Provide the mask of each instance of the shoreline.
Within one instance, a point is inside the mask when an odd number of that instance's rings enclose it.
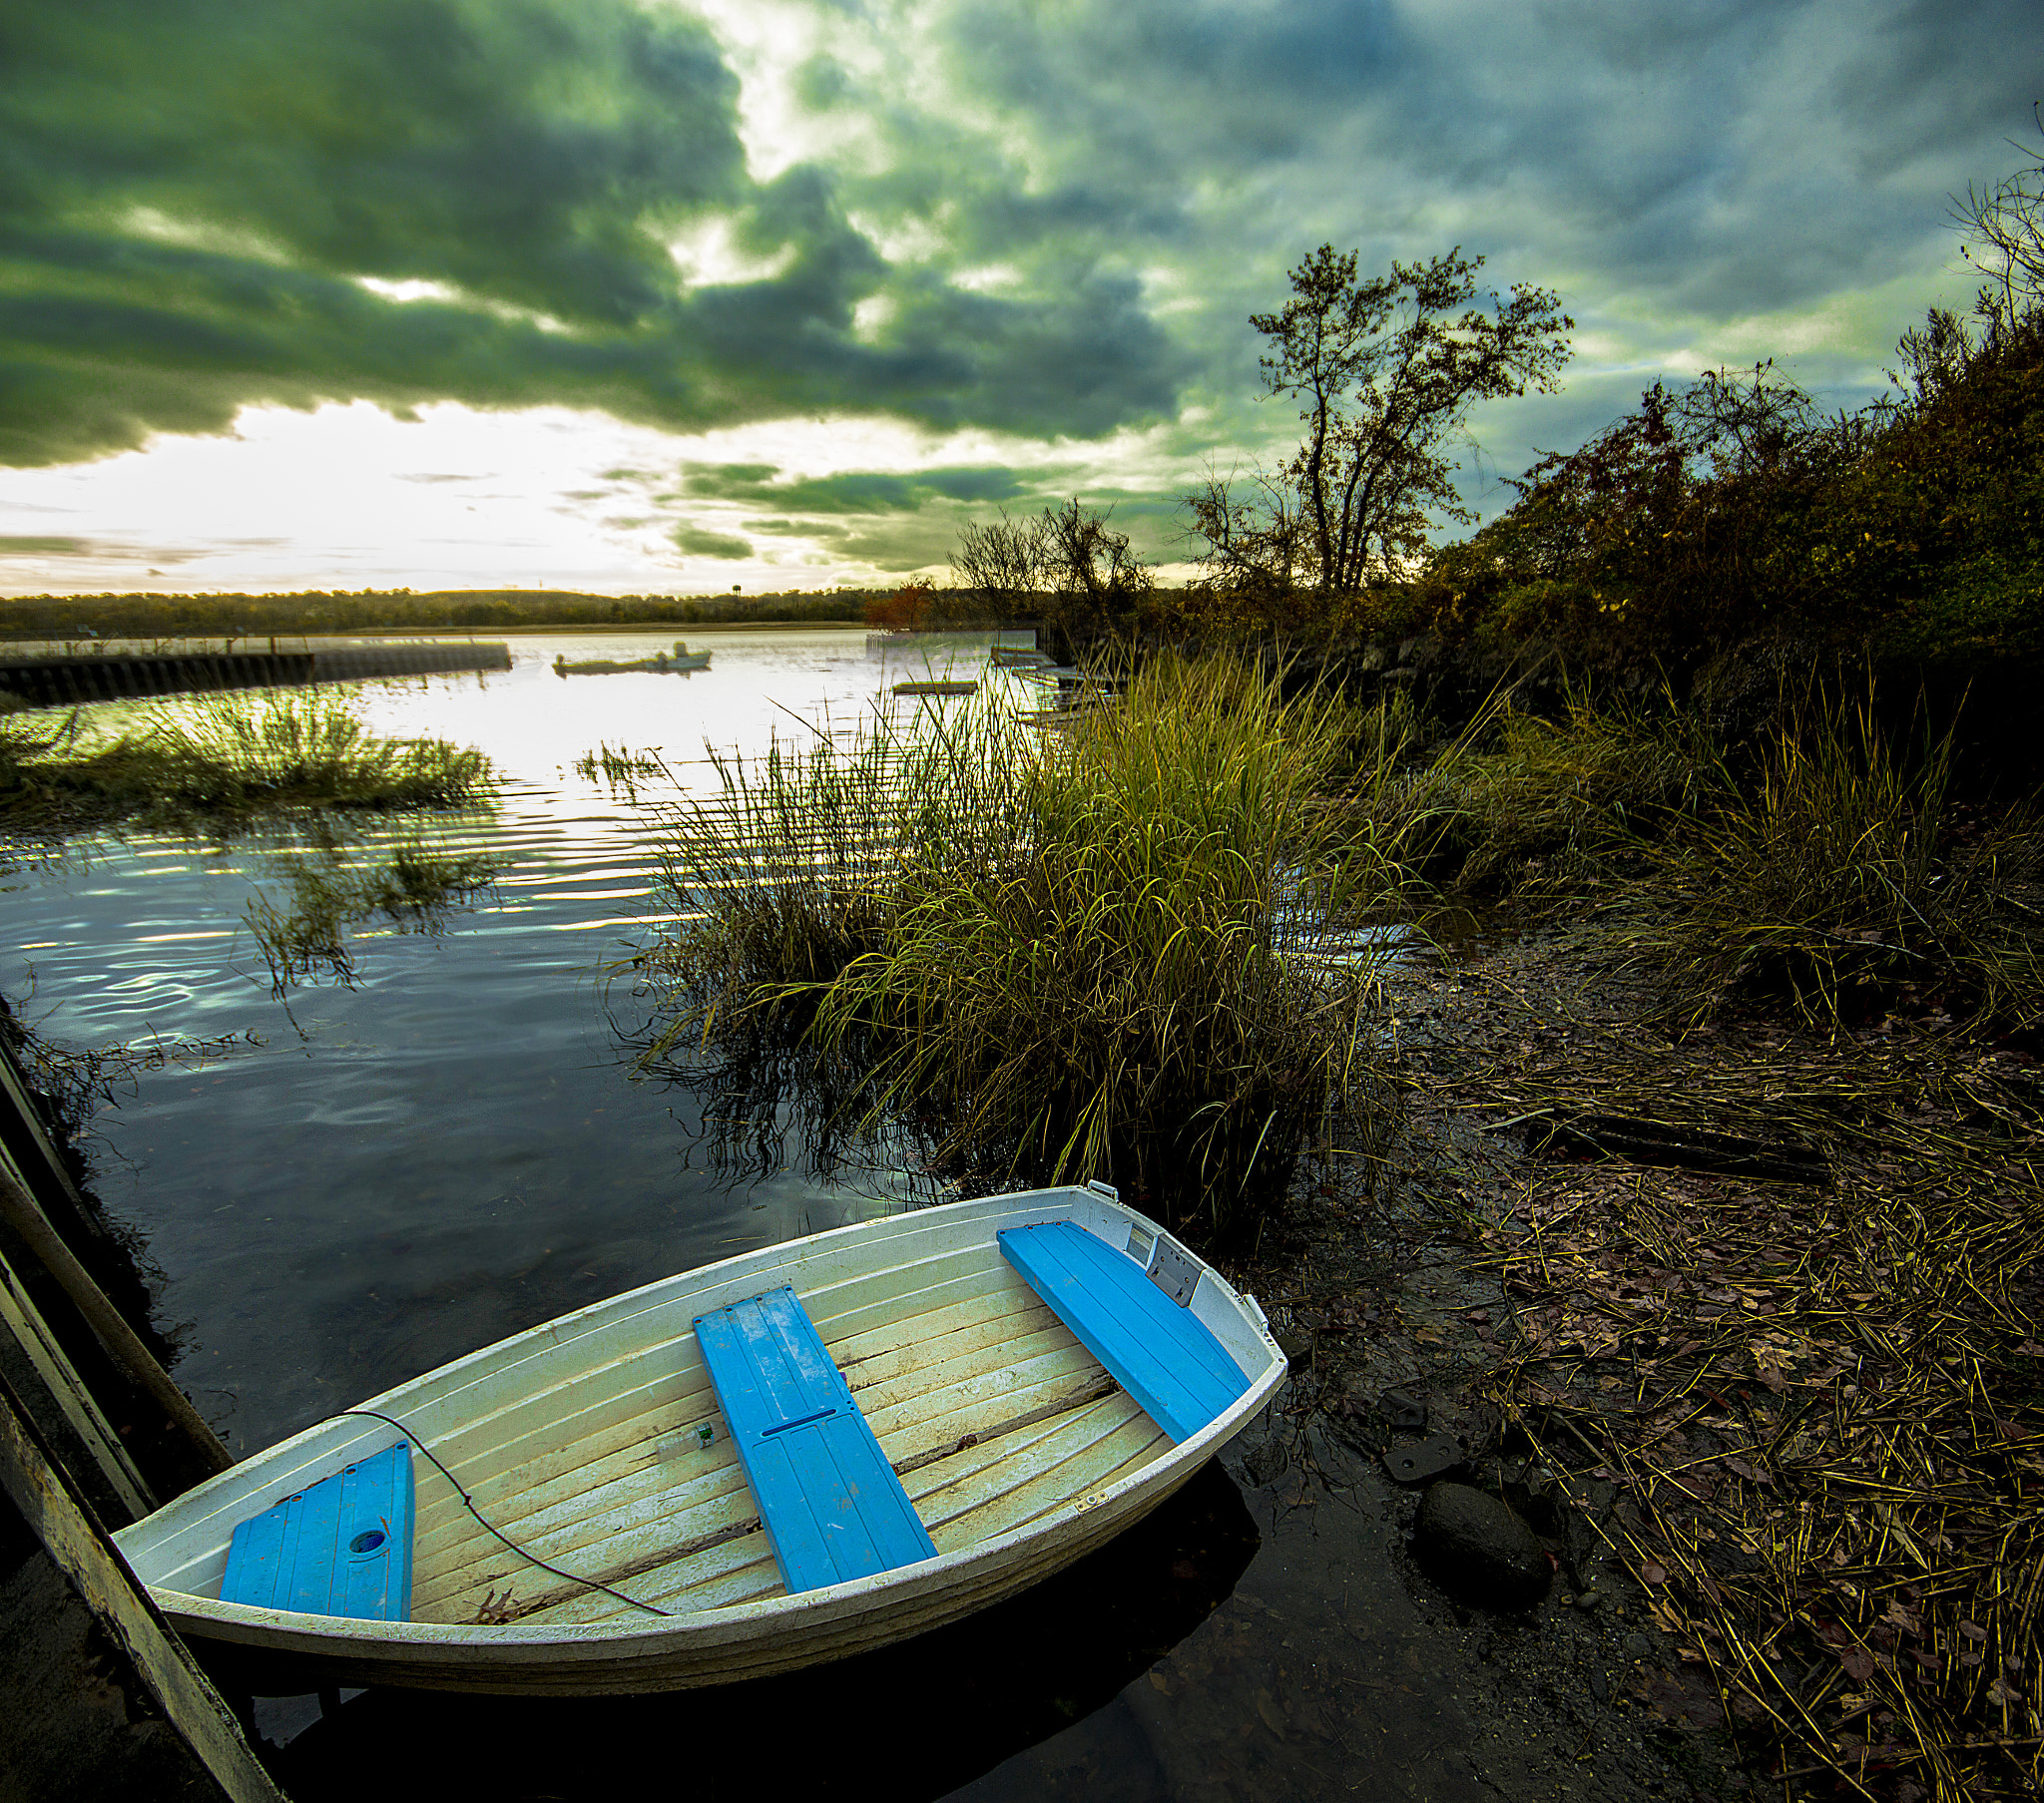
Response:
[[[168,635],[163,642],[179,644],[266,643],[270,640],[295,645],[317,640],[413,638],[434,638],[480,643],[520,637],[614,634],[714,634],[744,632],[874,632],[862,622],[831,621],[694,622],[648,622],[501,626],[485,630],[456,627],[345,627],[303,632]],[[85,647],[155,643],[138,637],[74,638],[0,636],[0,645]]]
[[[1934,1020],[1884,1019],[1829,1038],[1758,1009],[1688,1035],[1658,1025],[1654,990],[1601,969],[1588,934],[1538,927],[1459,948],[1394,983],[1404,1113],[1385,1146],[1331,1147],[1286,1198],[1236,1279],[1265,1297],[1294,1374],[1281,1403],[1295,1437],[1320,1435],[1347,1448],[1410,1541],[1425,1484],[1391,1483],[1393,1455],[1433,1449],[1443,1479],[1484,1490],[1536,1531],[1555,1570],[1552,1587],[1530,1612],[1486,1615],[1449,1599],[1399,1554],[1393,1560],[1465,1635],[1440,1656],[1476,1654],[1496,1675],[1500,1708],[1566,1709],[1622,1793],[1658,1760],[1710,1791],[1908,1796],[1903,1777],[1963,1776],[1979,1796],[2016,1795],[2033,1777],[2020,1724],[2035,1665],[2022,1623],[1996,1602],[1994,1535],[2044,1501],[2032,1359],[2043,1355],[2044,1283],[1984,1237],[1970,1276],[1999,1326],[1956,1320],[1893,1226],[1909,1206],[1950,1202],[1946,1239],[2038,1192],[2044,1098],[2034,1061]],[[1548,1123],[1598,1107],[1821,1149],[1819,1182],[1600,1154],[1550,1133]],[[1993,1405],[1974,1421],[1950,1361],[1960,1355]],[[1594,1673],[1583,1693],[1553,1683],[1563,1667]],[[1423,1428],[1397,1419],[1408,1399],[1424,1407]]]

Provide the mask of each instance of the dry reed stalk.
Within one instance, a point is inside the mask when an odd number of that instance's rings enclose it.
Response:
[[[1521,1345],[1494,1373],[1491,1395],[1552,1463],[1610,1473],[1626,1497],[1603,1531],[1647,1588],[1653,1615],[1711,1675],[1734,1729],[1771,1750],[1779,1772],[1823,1770],[1847,1793],[1895,1800],[2034,1795],[2044,1721],[2044,1295],[2034,1255],[2044,1228],[2044,1108],[2028,1065],[1958,1037],[1817,1041],[1775,1030],[1744,1046],[1669,1040],[1522,998],[1526,1022],[1566,1022],[1552,1048],[1463,1073],[1458,1096],[1506,1118],[1572,1108],[1799,1135],[1826,1146],[1834,1174],[1823,1192],[1602,1163],[1535,1170],[1488,1251],[1520,1305]]]

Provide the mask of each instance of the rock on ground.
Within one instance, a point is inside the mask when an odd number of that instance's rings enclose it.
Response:
[[[1443,1589],[1460,1600],[1495,1611],[1522,1609],[1538,1602],[1546,1593],[1552,1576],[1549,1561],[1534,1532],[1498,1499],[1464,1484],[1441,1482],[1431,1486],[1423,1498],[1415,1526],[1414,1551],[1423,1569]]]

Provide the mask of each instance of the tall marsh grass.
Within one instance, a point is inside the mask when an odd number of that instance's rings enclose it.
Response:
[[[665,986],[670,1017],[652,1051],[665,1061],[770,1050],[801,1036],[813,1019],[823,992],[854,960],[883,947],[911,880],[926,880],[948,862],[974,865],[1000,856],[1011,841],[1032,747],[1028,735],[987,695],[961,706],[872,714],[840,733],[820,727],[797,739],[776,735],[759,756],[711,752],[715,788],[688,796],[663,811],[656,895],[672,913],[672,923],[645,967]]]
[[[1713,723],[1705,703],[1601,707],[1574,695],[1554,719],[1518,710],[1500,696],[1454,739],[1394,777],[1379,776],[1364,808],[1376,834],[1418,872],[1467,896],[1505,895],[1536,909],[1595,916],[1616,952],[1663,974],[1674,1009],[1698,1019],[1736,997],[1783,996],[1807,1017],[1831,1020],[1908,992],[2020,1031],[2044,1025],[2044,866],[2035,814],[2023,809],[1955,831],[1951,735],[1900,746],[1881,727],[1870,689],[1854,694],[1835,676],[1780,698],[1773,718],[1757,732],[1730,736]]]
[[[351,696],[330,686],[311,689],[207,695],[160,715],[149,727],[105,741],[81,731],[75,711],[62,725],[29,725],[13,715],[0,740],[0,811],[26,823],[134,819],[152,823],[237,823],[262,814],[299,808],[412,809],[455,806],[475,799],[489,784],[489,767],[481,752],[440,740],[385,738],[361,721]]]
[[[941,1163],[984,1180],[1038,1182],[1103,1175],[1177,1224],[1220,1232],[1275,1196],[1323,1111],[1374,1071],[1367,975],[1314,955],[1330,929],[1382,900],[1384,873],[1343,812],[1319,804],[1357,729],[1353,713],[1326,692],[1285,700],[1276,676],[1238,662],[1157,659],[1129,680],[1118,707],[1087,713],[1058,735],[1033,736],[993,701],[799,748],[779,746],[754,765],[722,764],[719,793],[684,807],[671,832],[669,898],[692,912],[656,956],[675,987],[674,1045],[686,1034],[703,1048],[790,1031],[864,1081],[843,1086],[869,1112],[924,1120]]]
[[[1474,897],[1518,892],[1549,894],[1606,874],[1611,862],[1694,806],[1703,775],[1717,754],[1708,730],[1694,712],[1671,705],[1602,707],[1575,693],[1552,718],[1515,706],[1509,693],[1500,690],[1458,733],[1423,759],[1411,759],[1409,743],[1370,774],[1366,806],[1379,836],[1415,874]]]
[[[1645,867],[1638,886],[1652,906],[1647,920],[1622,930],[1621,943],[1669,972],[1677,998],[1698,1016],[1736,992],[1784,992],[1806,1016],[1833,1020],[1903,984],[1960,1012],[2027,1030],[2044,1024],[2044,920],[2037,822],[2020,811],[1962,838],[1952,832],[1951,733],[1910,750],[1893,745],[1876,719],[1870,696],[1811,693],[1743,771],[1721,751],[1697,806],[1679,829],[1637,848]]]

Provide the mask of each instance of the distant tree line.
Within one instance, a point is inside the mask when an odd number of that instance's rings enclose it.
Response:
[[[831,591],[745,596],[737,594],[690,598],[645,594],[617,596],[536,590],[463,590],[420,593],[396,589],[256,595],[247,593],[48,595],[0,599],[0,638],[72,640],[87,637],[154,640],[188,637],[222,638],[431,629],[477,632],[536,626],[657,626],[749,622],[858,621],[867,599],[863,592]]]

